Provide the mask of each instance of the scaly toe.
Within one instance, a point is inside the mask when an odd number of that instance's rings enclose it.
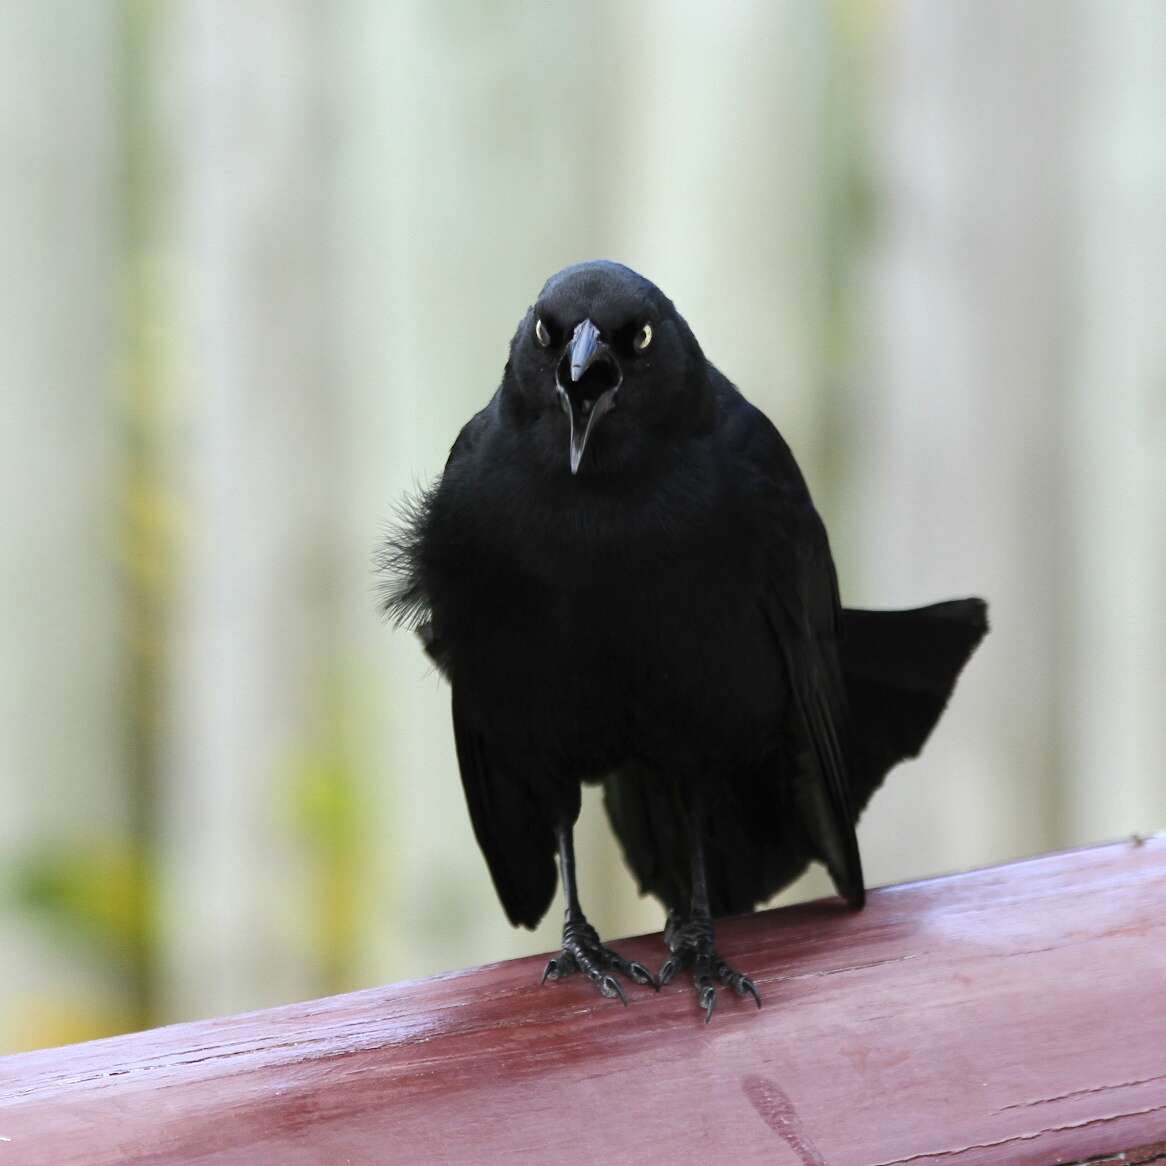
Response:
[[[672,937],[671,954],[661,968],[659,978],[661,986],[668,984],[682,968],[691,967],[693,984],[697,997],[699,1007],[703,1010],[706,1024],[710,1021],[716,1006],[716,986],[718,982],[732,988],[738,997],[751,996],[759,1009],[761,1005],[760,994],[754,982],[748,977],[730,967],[720,956],[713,945],[712,928],[706,920],[697,919],[679,923],[670,920]]]
[[[562,951],[546,963],[541,981],[562,979],[576,972],[582,972],[605,998],[618,998],[626,1007],[628,1000],[616,974],[626,976],[636,983],[658,989],[658,984],[654,976],[641,964],[627,960],[601,943],[593,928],[584,920],[572,920],[565,929]]]

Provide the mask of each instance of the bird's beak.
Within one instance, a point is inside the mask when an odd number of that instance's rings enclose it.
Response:
[[[599,347],[599,330],[590,319],[585,319],[576,327],[569,347],[571,380],[576,383],[583,377],[592,364]]]
[[[613,407],[615,396],[622,382],[622,371],[608,347],[600,338],[599,330],[589,319],[585,319],[576,328],[560,365],[560,374],[556,382],[560,402],[570,421],[570,436],[569,455],[571,474],[577,473],[589,437],[598,420]],[[571,386],[563,387],[561,374],[569,364]]]

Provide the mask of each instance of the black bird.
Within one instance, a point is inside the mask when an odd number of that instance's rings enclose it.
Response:
[[[473,829],[510,922],[534,928],[553,900],[557,849],[566,905],[562,947],[542,978],[583,972],[604,995],[625,998],[617,974],[657,987],[653,974],[601,944],[578,902],[572,837],[583,782],[602,782],[608,815],[642,891],[656,894],[669,910],[661,984],[688,967],[707,1020],[715,1006],[717,982],[761,1001],[754,982],[722,961],[714,946],[713,917],[750,910],[796,877],[811,860],[822,861],[850,907],[862,907],[865,891],[854,821],[890,767],[919,751],[941,713],[963,666],[986,630],[986,606],[980,599],[955,600],[907,612],[843,609],[825,529],[789,448],[775,428],[709,361],[669,299],[647,279],[614,262],[573,265],[551,277],[518,325],[499,389],[459,433],[438,484],[408,503],[383,555],[387,616],[414,629],[450,683],[457,756]]]

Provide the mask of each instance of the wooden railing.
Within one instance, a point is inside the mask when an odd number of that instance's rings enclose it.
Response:
[[[328,999],[0,1059],[0,1166],[137,1163],[355,1164],[410,1163],[770,1163],[797,1166],[897,1166],[1166,1161],[1166,837],[1159,836],[875,891],[865,911],[853,915],[831,900],[738,918],[719,925],[722,953],[755,975],[766,1006],[724,995],[706,1027],[684,976],[659,993],[632,989],[626,1009],[576,981],[538,986],[541,959],[525,959]],[[657,935],[625,941],[620,948],[653,966],[664,954]]]

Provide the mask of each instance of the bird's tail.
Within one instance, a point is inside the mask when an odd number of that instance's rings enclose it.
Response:
[[[960,672],[987,631],[987,604],[979,598],[967,598],[904,611],[842,610],[842,663],[856,745],[850,778],[854,813],[860,812],[892,766],[920,751],[948,702]]]

